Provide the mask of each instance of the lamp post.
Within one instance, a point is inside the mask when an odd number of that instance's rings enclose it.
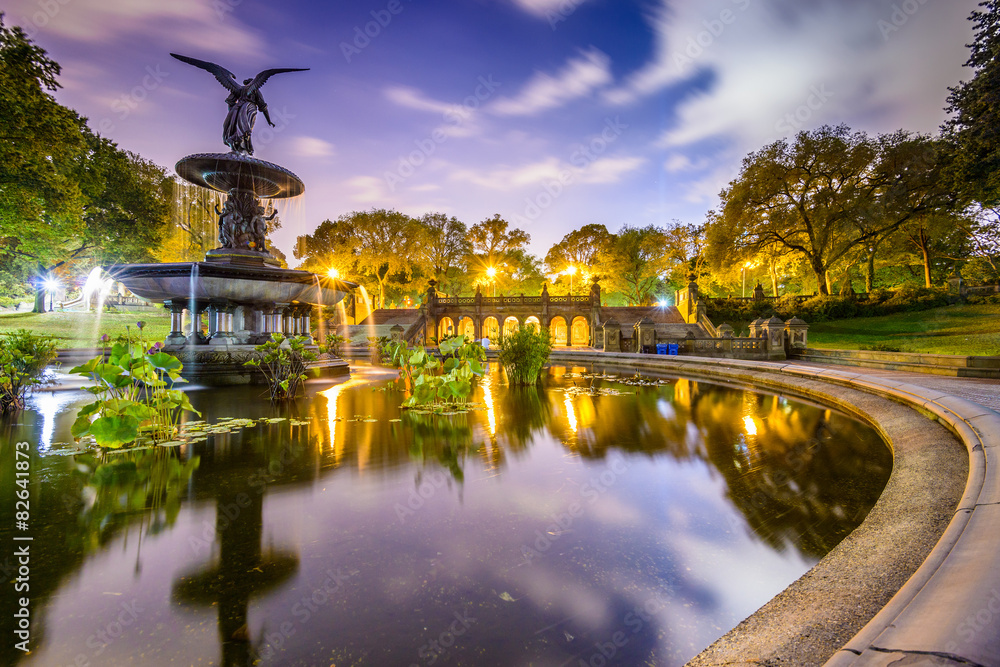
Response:
[[[44,280],[44,287],[49,296],[49,307],[48,312],[53,312],[54,308],[54,300],[55,292],[59,289],[60,285],[58,280],[50,276]],[[42,311],[45,312],[44,296],[43,298],[42,305]]]
[[[757,263],[748,261],[743,265],[742,270],[742,294],[743,298],[746,298],[745,290],[746,284],[746,273],[747,269],[755,268]]]
[[[570,265],[565,271],[570,277],[570,297],[574,296],[573,295],[573,277],[577,271],[577,267]]]
[[[496,268],[491,266],[486,271],[487,275],[490,279],[492,286],[492,295],[495,299],[495,278],[497,274]]]

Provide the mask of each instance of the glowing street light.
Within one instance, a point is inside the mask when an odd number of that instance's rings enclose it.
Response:
[[[570,277],[570,296],[574,295],[573,294],[573,277],[577,272],[577,267],[571,265],[566,269],[564,273],[568,274]]]
[[[60,288],[60,284],[58,280],[50,276],[43,281],[43,287],[49,294],[50,301],[49,312],[54,311],[54,293]],[[44,310],[44,300],[43,302],[43,312]]]
[[[495,299],[495,289],[496,283],[495,278],[497,274],[497,268],[491,266],[486,269],[486,274],[490,279],[493,288],[492,291],[492,295]]]

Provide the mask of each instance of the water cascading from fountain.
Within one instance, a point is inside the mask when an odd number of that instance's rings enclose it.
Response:
[[[371,338],[377,338],[377,329],[372,314],[373,312],[372,301],[365,288],[363,285],[358,285],[358,289],[365,305],[366,313],[363,319],[368,322],[367,328],[368,330],[368,336]],[[355,314],[357,319],[357,310],[355,305]],[[355,294],[355,304],[356,302],[357,291]]]
[[[94,267],[89,273],[82,290],[82,298],[84,306],[84,312],[90,312],[91,306],[91,300],[95,294],[99,291],[102,283],[101,275],[102,271],[101,267]]]

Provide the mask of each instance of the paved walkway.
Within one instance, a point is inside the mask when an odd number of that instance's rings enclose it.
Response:
[[[991,379],[965,378],[901,371],[875,369],[841,365],[824,364],[809,362],[793,362],[798,366],[847,371],[872,377],[895,380],[944,392],[972,401],[1000,413],[1000,381]]]

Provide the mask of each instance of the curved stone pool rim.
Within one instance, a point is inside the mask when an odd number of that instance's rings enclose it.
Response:
[[[784,363],[554,350],[550,361],[561,364],[600,364],[753,386],[803,395],[854,414],[878,429],[893,450],[894,470],[884,493],[862,524],[813,569],[697,657],[691,665],[825,664],[829,666],[913,664],[907,658],[942,665],[1000,665],[1000,414],[971,401],[934,389],[858,371]]]

